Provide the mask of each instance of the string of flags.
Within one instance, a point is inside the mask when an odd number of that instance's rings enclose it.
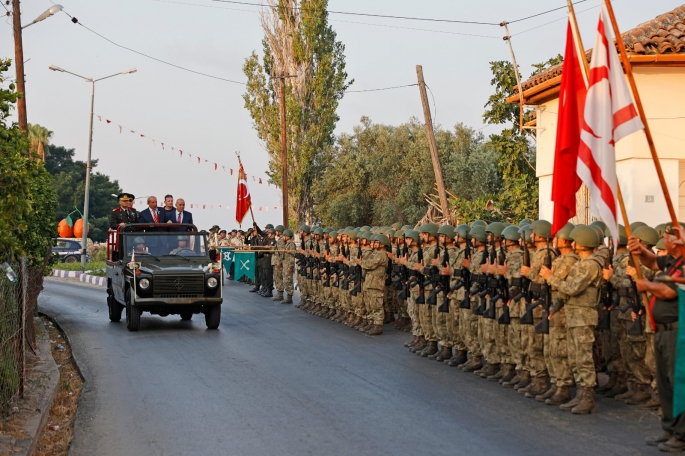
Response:
[[[223,209],[230,210],[232,207],[228,205],[213,205],[205,204],[189,203],[189,209],[199,209],[206,210]],[[276,211],[282,208],[278,206],[253,206],[253,210],[262,212]],[[141,198],[136,198],[136,200],[140,200],[144,204],[147,197]]]
[[[154,139],[134,130],[120,124],[115,123],[111,120],[104,118],[105,125],[110,125],[118,127],[119,133],[122,134],[125,129],[127,131],[141,139],[151,140],[155,149],[159,143],[163,151],[170,150],[172,154],[178,153],[178,158],[188,158],[189,161],[199,164],[207,163],[208,165],[212,166],[214,171],[218,171],[219,167],[223,172],[229,172],[232,176],[234,173],[234,169],[218,163],[211,162],[207,159],[203,159],[196,155],[194,158],[193,154],[186,152],[167,143]],[[266,183],[269,188],[272,184],[267,177],[262,178],[251,175],[245,175],[249,178],[252,177],[254,182],[261,184]],[[103,122],[103,117],[100,115],[96,115],[99,122]],[[273,184],[277,190],[279,185]]]

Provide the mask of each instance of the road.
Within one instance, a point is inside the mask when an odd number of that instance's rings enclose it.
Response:
[[[179,318],[143,316],[140,332],[128,332],[123,323],[108,322],[104,289],[48,279],[39,301],[39,309],[56,319],[67,334],[78,365],[86,381],[75,424],[71,455],[345,455],[564,454],[657,454],[656,448],[644,445],[644,437],[660,432],[657,416],[606,398],[597,401],[598,414],[579,417],[521,396],[494,383],[408,352],[402,345],[410,338],[406,333],[390,330],[380,337],[367,336],[342,325],[309,315],[291,306],[279,304],[247,292],[247,285],[231,282],[226,285],[221,326],[215,331],[206,330],[203,316],[197,314],[190,323]]]

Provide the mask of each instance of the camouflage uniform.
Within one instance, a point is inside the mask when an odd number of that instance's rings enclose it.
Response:
[[[308,255],[307,249],[308,243],[308,236],[300,241],[297,245],[298,250],[305,250],[304,257],[301,261],[302,261],[301,268],[298,268],[298,276],[297,280],[301,298],[301,302],[303,303],[309,300],[309,283],[306,278],[307,268],[305,267]]]
[[[443,347],[450,348],[454,345],[448,335],[448,324],[452,325],[450,320],[449,324],[447,319],[452,320],[448,312],[439,312],[438,308],[444,299],[444,292],[441,292],[436,295],[436,304],[427,306],[431,312],[431,320],[435,333],[437,339],[442,346]],[[444,255],[444,246],[439,244],[438,246],[439,252],[439,259],[441,262]],[[451,255],[457,249],[452,249]],[[437,269],[442,269],[441,264]]]
[[[576,385],[580,387],[594,388],[596,384],[596,376],[593,355],[594,330],[598,321],[598,312],[597,307],[599,295],[599,287],[602,276],[603,265],[600,258],[592,255],[575,263],[565,280],[552,276],[548,282],[560,292],[570,296],[565,304],[566,314],[569,365],[572,369]]]
[[[478,336],[483,355],[488,364],[500,364],[500,358],[496,342],[495,325],[497,325],[496,320],[486,318],[481,315],[478,319]],[[489,295],[480,300],[486,300],[486,309],[490,307],[491,304]],[[492,247],[488,246],[486,249],[485,253],[489,258],[491,255]],[[485,264],[486,268],[490,263],[489,259]],[[491,280],[489,275],[487,280]]]
[[[294,253],[290,253],[282,252],[281,256],[282,274],[282,278],[281,282],[283,291],[284,290],[291,298],[294,292],[293,275],[296,269],[295,258]],[[284,239],[281,238],[283,246],[282,249],[285,250],[296,251],[296,246],[293,240],[286,243]]]
[[[460,314],[459,303],[464,297],[465,290],[463,286],[459,290],[450,292],[449,311],[447,318],[447,338],[454,349],[460,351],[466,351],[467,349],[462,339],[460,332]],[[448,249],[451,271],[461,271],[462,263],[465,258],[465,248],[459,248],[455,246]],[[450,281],[450,290],[456,286],[459,279],[452,277]]]
[[[362,259],[360,264],[365,272],[365,278],[363,285],[364,302],[367,309],[367,320],[374,325],[383,325],[383,296],[385,284],[385,277],[388,260],[387,255],[385,251],[375,251],[371,249],[367,249],[362,252]]]
[[[498,323],[498,319],[503,312],[503,308],[505,304],[502,299],[498,299],[496,303],[495,302],[496,308],[495,320],[491,320],[495,337],[495,341],[500,363],[510,364],[514,364],[513,358],[508,343],[508,337],[509,325],[501,325]],[[504,257],[502,259],[498,253],[497,257],[497,266],[502,266],[506,261],[506,253],[504,253]],[[500,277],[496,269],[495,273],[495,277],[499,278]],[[500,265],[500,259],[505,261]]]
[[[342,308],[339,296],[340,296],[340,290],[338,282],[338,287],[333,286],[334,282],[338,279],[335,276],[336,272],[335,265],[335,257],[337,257],[339,251],[339,247],[336,241],[335,245],[334,243],[329,245],[330,253],[330,266],[329,270],[331,271],[330,285],[329,289],[330,293],[330,303],[329,307],[336,310],[342,310]]]
[[[278,293],[283,293],[284,289],[284,285],[283,278],[284,274],[283,267],[283,258],[285,254],[284,252],[275,252],[271,257],[271,263],[273,270],[274,286]],[[285,246],[285,241],[282,235],[276,239],[275,250],[284,250]]]
[[[432,342],[437,342],[439,338],[436,333],[435,328],[433,324],[432,307],[436,307],[428,304],[427,302],[433,288],[431,284],[429,284],[424,287],[424,298],[427,304],[419,305],[420,318],[424,334],[425,340]],[[429,276],[427,273],[430,268],[430,263],[435,255],[435,249],[439,249],[438,244],[428,245],[423,247],[423,251],[424,267],[423,271],[425,280],[429,280]]]
[[[571,386],[573,382],[572,374],[568,362],[568,347],[566,317],[566,312],[563,305],[569,297],[552,285],[552,308],[554,312],[550,321],[549,334],[544,334],[544,354],[552,385],[561,386]],[[576,253],[568,253],[553,260],[553,277],[548,280],[550,284],[555,280],[565,280],[576,262],[580,259]],[[557,305],[561,306],[558,310]]]
[[[520,318],[523,314],[525,310],[525,299],[522,298],[518,301],[513,301],[514,297],[521,292],[521,267],[523,264],[523,252],[520,248],[507,252],[506,262],[507,268],[505,275],[510,285],[509,294],[511,299],[509,305],[510,319],[510,323],[507,334],[508,338],[508,346],[510,351],[511,363],[516,365],[515,370],[520,371],[527,370],[527,366],[524,364],[525,358],[522,346],[522,326],[520,323]]]
[[[529,371],[532,377],[547,377],[548,373],[544,355],[544,342],[543,335],[535,332],[534,326],[541,321],[544,311],[541,305],[533,310],[534,325],[523,325],[522,332],[522,347],[527,357],[528,361]],[[546,261],[548,254],[553,261],[556,256],[556,252],[550,246],[544,245],[537,248],[531,257],[531,269],[526,277],[531,281],[531,290],[539,289],[541,284],[546,284],[546,280],[539,275],[539,271]]]
[[[362,293],[361,292],[354,296],[350,295],[350,299],[351,305],[354,310],[355,315],[362,318],[366,318],[366,311],[364,304]],[[350,252],[348,264],[350,268],[350,274],[353,275],[355,271],[356,265],[355,261],[358,255],[358,253],[361,247],[359,243],[358,244],[350,246]],[[356,286],[356,282],[349,282],[350,292]],[[362,279],[358,276],[357,281],[359,281]]]
[[[478,335],[478,325],[479,317],[473,312],[479,303],[477,294],[470,295],[471,309],[460,309],[460,326],[462,339],[473,357],[479,357],[483,355],[482,348]],[[471,272],[473,284],[480,273],[480,263],[483,255],[487,254],[487,250],[475,251],[472,250],[472,255],[469,270]],[[469,293],[469,290],[464,291]]]
[[[416,305],[416,299],[418,296],[420,288],[418,284],[410,288],[410,296],[408,300],[408,312],[412,322],[412,334],[416,336],[424,336],[420,318],[420,307],[423,305]],[[407,269],[414,272],[415,274],[419,273],[415,269],[419,262],[418,254],[419,250],[410,250],[406,265]],[[410,284],[411,282],[413,279],[410,279]]]

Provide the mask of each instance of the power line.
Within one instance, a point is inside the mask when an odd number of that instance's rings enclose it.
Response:
[[[346,91],[346,93],[355,93],[366,92],[381,91],[395,89],[408,87],[413,86],[418,86],[417,82],[412,84],[404,85],[381,88],[373,89],[362,90],[358,90]]]
[[[529,16],[519,19],[511,21],[507,21],[508,24],[510,24],[527,20],[536,17],[547,14],[551,12],[557,11],[561,9],[565,9],[568,7],[566,6],[562,6],[557,8],[556,8]],[[588,0],[581,0],[577,1],[572,4],[575,5],[584,2]]]
[[[465,24],[484,25],[499,26],[499,23],[473,21],[457,20],[445,19],[427,18],[400,16],[385,15],[368,13],[348,12],[325,10],[331,14],[335,14],[359,16],[374,17],[395,19],[425,21],[434,22],[456,23]],[[263,7],[266,6],[271,6],[257,3],[243,2],[232,0],[211,0],[217,2],[237,4]],[[291,9],[303,11],[309,10],[307,8],[297,7]]]
[[[567,19],[568,16],[564,16],[564,17],[550,21],[520,32],[513,34],[512,37],[515,36],[525,33],[559,21]],[[595,9],[601,6],[601,4],[588,8],[584,9],[585,10],[576,11],[576,15]]]

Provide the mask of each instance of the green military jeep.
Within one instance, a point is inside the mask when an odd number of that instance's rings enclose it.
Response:
[[[222,297],[222,283],[223,277],[215,250],[207,250],[207,232],[198,232],[194,225],[188,224],[126,224],[109,233],[107,248],[107,300],[110,321],[117,322],[121,320],[122,312],[126,308],[126,323],[129,331],[139,330],[142,312],[163,316],[180,315],[182,320],[191,320],[194,314],[204,313],[207,329],[216,329],[220,324]]]

